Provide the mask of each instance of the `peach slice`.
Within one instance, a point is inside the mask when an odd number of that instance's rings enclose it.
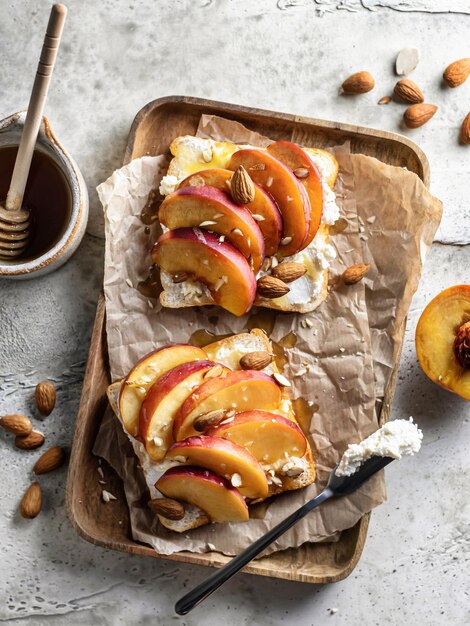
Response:
[[[260,462],[266,464],[272,464],[286,457],[303,457],[307,448],[307,442],[300,428],[292,421],[283,416],[260,410],[254,410],[236,414],[232,420],[218,425],[203,434],[209,436],[222,437],[247,449]]]
[[[210,436],[193,436],[172,445],[166,456],[167,460],[185,458],[184,464],[199,466],[213,471],[227,479],[236,487],[244,497],[253,498],[265,498],[268,494],[268,483],[265,473],[255,457],[249,451],[237,444],[223,438]]]
[[[241,165],[245,167],[253,181],[270,193],[278,206],[283,220],[283,233],[278,253],[283,256],[291,256],[301,249],[309,232],[310,216],[311,211],[308,196],[304,188],[290,169],[266,151],[254,149],[243,149],[234,153],[229,163],[228,169],[235,170]]]
[[[248,508],[240,492],[225,479],[208,470],[196,467],[185,466],[171,468],[164,473],[155,485],[164,496],[188,503],[198,507],[207,513],[212,522],[240,522],[249,520]]]
[[[313,161],[305,151],[299,145],[286,141],[280,141],[269,144],[267,151],[292,170],[306,190],[310,203],[310,210],[311,208],[309,231],[303,244],[302,249],[308,246],[314,238],[320,226],[323,209],[323,193],[321,177],[319,172]]]
[[[172,442],[172,432],[173,420],[175,415],[191,392],[203,382],[205,374],[217,365],[214,361],[204,360],[185,363],[174,368],[159,378],[149,389],[141,406],[139,417],[139,431],[149,456],[156,461],[161,461]],[[221,369],[220,375],[227,374],[230,370],[220,365]]]
[[[180,189],[166,197],[160,207],[158,215],[159,221],[169,229],[196,227],[222,235],[240,251],[250,262],[252,270],[257,273],[264,259],[264,253],[265,247],[263,235],[258,225],[246,208],[235,204],[225,192],[210,186],[196,187],[189,186]]]
[[[265,254],[272,257],[277,251],[280,244],[282,233],[282,219],[279,210],[269,194],[254,182],[255,190],[255,197],[253,201],[245,205],[256,220],[264,238],[265,244]],[[178,188],[189,186],[199,187],[205,185],[214,187],[223,191],[227,191],[229,182],[233,174],[230,170],[219,168],[211,168],[213,169],[202,170],[187,177],[179,184]]]
[[[193,426],[194,420],[200,415],[216,410],[222,409],[226,411],[244,411],[258,408],[266,410],[274,410],[281,404],[281,391],[273,378],[262,372],[251,370],[231,372],[223,378],[215,378],[207,380],[188,397],[175,417],[174,424],[174,438],[176,442],[193,435],[198,435]]]
[[[419,320],[416,330],[416,347],[418,359],[423,370],[431,380],[470,401],[470,285],[459,285],[447,289],[436,296],[425,308]]]
[[[152,258],[154,263],[171,274],[186,272],[202,283],[206,284],[215,303],[237,316],[245,314],[252,307],[256,294],[256,282],[255,277],[243,255],[230,244],[225,242],[221,243],[216,235],[197,229],[177,229],[166,233],[158,239],[152,250]]]
[[[142,403],[148,390],[158,378],[176,366],[189,361],[207,360],[207,354],[200,348],[187,344],[174,344],[176,345],[165,346],[148,354],[139,360],[127,376],[122,382],[119,398],[119,411],[126,430],[134,437],[139,434],[139,414]]]

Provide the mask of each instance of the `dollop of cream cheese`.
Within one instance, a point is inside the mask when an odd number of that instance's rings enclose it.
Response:
[[[374,456],[383,457],[389,457],[399,460],[404,456],[412,455],[420,450],[423,434],[410,416],[409,420],[394,420],[388,423],[358,444],[350,444],[344,453],[340,463],[335,472],[337,476],[350,476],[367,460]]]

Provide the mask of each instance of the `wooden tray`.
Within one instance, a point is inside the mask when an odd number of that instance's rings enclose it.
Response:
[[[174,137],[185,134],[195,134],[202,113],[216,114],[242,123],[250,128],[274,139],[289,139],[292,135],[295,141],[320,147],[337,144],[350,139],[352,152],[373,156],[389,164],[407,167],[429,185],[429,167],[425,155],[413,142],[396,134],[349,125],[199,99],[178,96],[158,99],[145,106],[137,115],[132,125],[125,154],[124,164],[140,156],[168,153],[168,147]],[[101,295],[98,304],[68,472],[66,501],[68,514],[72,524],[79,534],[91,543],[130,553],[218,567],[230,560],[217,552],[200,554],[181,552],[170,556],[160,555],[153,548],[135,541],[131,538],[128,510],[121,481],[114,471],[103,463],[106,479],[106,488],[119,497],[112,507],[102,506],[100,485],[97,480],[98,459],[91,453],[104,413],[109,410],[105,391],[110,381],[106,340],[104,299]],[[325,583],[338,581],[348,576],[357,564],[365,543],[370,516],[366,513],[354,527],[342,532],[338,542],[305,544],[299,548],[275,553],[260,559],[247,566],[244,571],[260,575],[312,583]],[[387,420],[395,387],[399,356],[392,377],[388,384],[380,418],[381,423]]]

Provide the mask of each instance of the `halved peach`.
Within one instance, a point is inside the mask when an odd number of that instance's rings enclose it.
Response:
[[[306,451],[307,442],[300,428],[292,421],[283,416],[265,411],[253,410],[236,414],[231,421],[217,425],[206,433],[208,436],[221,437],[246,448],[260,463],[271,464],[286,457],[303,457]]]
[[[426,374],[431,380],[470,401],[470,285],[459,285],[447,289],[440,293],[426,306],[419,320],[416,330],[416,345],[417,355],[421,366]]]
[[[323,209],[323,193],[321,177],[317,167],[307,153],[299,145],[286,141],[279,141],[271,144],[267,147],[268,152],[291,169],[304,187],[309,198],[310,204],[310,220],[309,231],[303,244],[302,249],[308,246],[314,238],[320,226]]]
[[[281,213],[283,221],[283,232],[280,247],[278,253],[283,256],[291,256],[301,249],[309,231],[310,217],[310,208],[308,196],[304,188],[290,169],[266,151],[254,149],[244,149],[233,153],[227,169],[235,170],[241,165],[247,170],[252,180],[272,195]]]
[[[243,496],[250,498],[265,498],[268,493],[268,484],[265,473],[255,457],[249,451],[237,444],[223,438],[211,436],[193,436],[172,445],[168,451],[166,458],[170,460],[178,457],[179,462],[190,465],[199,466],[213,471],[231,481],[238,489]],[[180,458],[186,458],[183,463]]]
[[[173,420],[175,415],[191,392],[203,382],[205,374],[217,365],[213,361],[205,360],[184,363],[174,368],[159,378],[149,389],[141,406],[139,417],[139,431],[149,456],[154,460],[158,461],[162,460],[173,440],[172,434]],[[221,376],[231,371],[222,366]]]
[[[251,410],[257,408],[267,410],[274,410],[281,404],[281,391],[274,379],[263,372],[251,370],[231,372],[223,378],[215,378],[207,380],[188,397],[175,417],[174,424],[174,438],[176,442],[193,435],[198,435],[193,426],[194,420],[200,415],[214,410],[239,411]]]
[[[170,229],[193,227],[211,231],[224,236],[226,240],[233,244],[249,261],[252,270],[257,273],[264,259],[264,253],[265,247],[263,235],[257,223],[246,208],[235,204],[224,191],[211,186],[195,187],[188,186],[179,189],[165,198],[159,209],[158,218],[163,225]]]
[[[282,233],[282,219],[279,210],[270,195],[254,182],[255,192],[255,196],[253,201],[245,205],[256,220],[264,238],[265,244],[265,254],[272,257],[277,251],[280,244]],[[229,182],[233,174],[230,170],[219,168],[211,168],[213,169],[202,170],[187,177],[179,184],[178,188],[182,188],[188,186],[198,187],[206,185],[214,187],[223,191],[227,191]]]
[[[119,411],[126,430],[133,436],[137,436],[139,432],[139,414],[142,403],[148,390],[158,378],[176,366],[186,362],[201,360],[207,360],[207,355],[201,348],[187,344],[174,344],[176,345],[165,346],[154,351],[141,358],[122,382],[119,398]]]
[[[186,272],[207,286],[215,303],[237,316],[245,314],[252,307],[256,294],[256,283],[255,276],[242,254],[232,245],[225,242],[221,243],[216,235],[197,229],[178,229],[167,232],[158,239],[152,250],[152,258],[154,263],[171,274]]]
[[[248,507],[240,493],[225,479],[208,470],[196,467],[185,466],[172,468],[166,471],[156,483],[156,487],[164,496],[188,503],[198,507],[204,511],[213,522],[236,522],[247,521],[249,517]]]

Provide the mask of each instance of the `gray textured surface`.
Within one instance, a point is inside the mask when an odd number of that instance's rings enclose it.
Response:
[[[419,456],[388,469],[389,501],[373,514],[369,537],[359,566],[346,581],[321,588],[241,575],[180,624],[341,624],[469,624],[470,557],[467,444],[470,434],[469,409],[465,402],[431,385],[417,365],[413,343],[415,324],[425,303],[446,286],[468,281],[470,247],[453,245],[470,241],[470,224],[468,202],[469,148],[457,144],[458,128],[467,111],[470,83],[452,91],[441,89],[440,74],[449,61],[468,55],[469,3],[457,1],[299,0],[192,0],[182,1],[68,0],[70,10],[47,110],[55,131],[78,162],[89,185],[91,201],[89,232],[75,257],[55,274],[27,283],[0,282],[0,412],[31,411],[34,383],[47,376],[58,382],[59,405],[50,417],[35,421],[53,443],[71,444],[94,311],[102,276],[102,217],[93,187],[120,164],[129,126],[137,110],[152,98],[176,93],[200,96],[400,131],[401,105],[376,106],[376,101],[394,86],[392,66],[397,50],[406,45],[420,47],[422,61],[413,76],[441,110],[427,126],[410,133],[430,157],[433,191],[445,202],[445,215],[438,238],[446,244],[434,245],[410,314],[393,416],[414,416],[425,432],[425,445]],[[15,451],[11,436],[0,433],[1,454],[0,523],[0,622],[40,624],[175,624],[171,606],[178,596],[208,573],[206,569],[131,557],[94,547],[79,539],[66,520],[64,506],[65,470],[44,478],[45,508],[34,522],[23,521],[15,511],[37,454]],[[0,0],[0,117],[26,106],[44,28],[49,2]],[[368,68],[374,73],[378,87],[371,93],[355,99],[337,98],[338,83],[352,71]]]

